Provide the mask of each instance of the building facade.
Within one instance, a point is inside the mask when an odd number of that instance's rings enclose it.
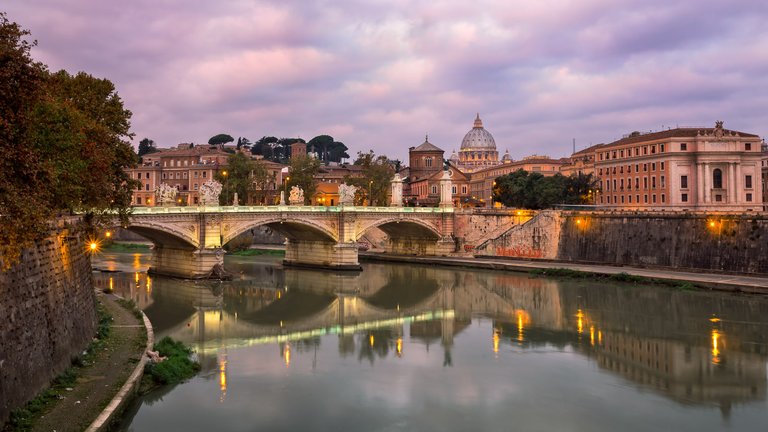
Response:
[[[713,128],[678,128],[646,134],[634,133],[615,142],[595,148],[595,172],[601,184],[597,204],[610,208],[653,210],[756,211],[762,210],[763,194],[760,183],[761,169],[761,139],[756,135],[724,129],[721,121]]]

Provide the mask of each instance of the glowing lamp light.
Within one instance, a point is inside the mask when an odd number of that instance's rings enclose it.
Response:
[[[106,237],[109,238],[111,237],[112,233],[109,231],[108,230],[105,234]]]
[[[90,250],[92,251],[96,251],[98,247],[98,244],[95,242],[91,242],[89,245]]]

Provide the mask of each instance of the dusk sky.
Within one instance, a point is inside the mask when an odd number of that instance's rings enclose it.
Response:
[[[97,0],[8,0],[0,7],[39,41],[32,55],[54,70],[83,71],[112,80],[133,116],[134,143],[147,136],[164,148],[182,142],[203,143],[218,132],[255,140],[264,135],[310,138],[326,132],[349,146],[351,155],[368,149],[407,161],[407,148],[421,143],[428,132],[430,141],[449,153],[456,150],[478,111],[487,129],[494,135],[500,155],[508,149],[514,160],[533,153],[560,157],[570,155],[573,138],[579,150],[593,143],[610,142],[634,130],[646,131],[678,126],[713,126],[716,120],[725,120],[725,127],[765,136],[768,132],[768,3],[764,0],[481,0],[467,1],[405,0],[271,1],[143,0],[124,2]]]

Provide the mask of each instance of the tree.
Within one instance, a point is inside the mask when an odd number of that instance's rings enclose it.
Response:
[[[304,196],[305,204],[309,204],[316,191],[316,185],[314,179],[320,168],[320,163],[317,159],[304,155],[291,158],[289,168],[289,179],[286,185],[286,196],[293,185],[298,186],[303,190]]]
[[[145,138],[140,141],[138,148],[138,156],[141,157],[146,154],[157,152],[158,150],[153,140]]]
[[[494,191],[494,200],[500,202],[506,206],[530,209],[540,209],[550,207],[554,204],[563,202],[565,194],[565,178],[559,174],[550,177],[546,177],[536,172],[530,173],[521,169],[512,173],[496,178]]]
[[[227,134],[222,133],[214,136],[209,139],[208,144],[213,145],[217,145],[229,143],[234,141],[233,137]]]
[[[345,183],[357,186],[356,200],[359,205],[366,201],[371,205],[387,206],[391,182],[395,171],[393,163],[384,155],[376,156],[374,152],[371,150],[367,153],[358,152],[358,157],[353,163],[362,167],[362,177],[345,177]]]
[[[594,204],[594,198],[599,187],[599,181],[594,177],[592,173],[585,174],[581,173],[571,175],[565,179],[566,190],[565,203],[568,204]]]
[[[47,233],[47,222],[58,213],[76,211],[83,212],[86,223],[97,224],[117,213],[123,220],[129,213],[132,193],[138,183],[128,177],[123,169],[136,163],[136,156],[129,141],[134,136],[129,132],[131,113],[125,108],[112,83],[81,72],[73,76],[64,71],[50,74],[43,64],[32,62],[29,50],[35,45],[24,40],[29,33],[0,14],[0,125],[0,150],[4,155],[0,169],[0,250],[5,268],[16,258],[23,247]]]

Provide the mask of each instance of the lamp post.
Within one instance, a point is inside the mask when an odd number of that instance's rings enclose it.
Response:
[[[372,186],[373,180],[370,180],[369,183],[369,188],[368,201],[368,205],[371,206],[372,202]]]
[[[223,172],[222,170],[222,175],[224,178],[224,191],[225,189],[224,200],[225,204],[223,205],[226,205],[228,201],[228,194],[229,190],[228,189],[228,173],[225,169]]]

